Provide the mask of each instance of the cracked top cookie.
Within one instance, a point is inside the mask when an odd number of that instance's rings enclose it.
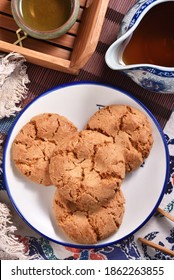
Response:
[[[120,189],[115,192],[113,197],[106,203],[98,208],[94,211],[89,210],[87,211],[79,211],[76,204],[72,202],[68,201],[60,195],[59,190],[56,191],[54,196],[53,207],[56,219],[58,224],[67,235],[73,240],[78,243],[85,244],[94,244],[103,239],[108,237],[118,230],[122,222],[125,210],[124,205],[125,202],[123,194]]]
[[[113,144],[113,138],[104,135],[96,131],[83,130],[70,141],[67,145],[57,148],[54,152],[50,160],[49,171],[51,180],[54,185],[58,187],[60,193],[64,198],[77,204],[77,207],[81,210],[93,209],[97,207],[102,203],[107,201],[109,198],[113,197],[115,192],[120,186],[125,175],[125,164],[124,157],[118,145]]]
[[[13,143],[12,148],[12,157],[18,170],[24,175],[34,182],[47,186],[52,184],[50,178],[48,170],[49,170],[48,166],[49,164],[50,158],[54,150],[57,145],[61,145],[70,139],[73,135],[77,133],[77,129],[69,120],[62,116],[55,114],[43,113],[45,114],[38,115],[32,118],[20,131],[16,137]]]
[[[122,147],[125,158],[126,168],[126,172],[131,171],[139,167],[148,156],[150,152],[153,143],[152,130],[151,124],[144,113],[130,106],[124,105],[111,105],[103,108],[95,113],[89,120],[87,124],[86,129],[98,131],[104,134],[104,135],[112,137],[115,143],[120,145]]]

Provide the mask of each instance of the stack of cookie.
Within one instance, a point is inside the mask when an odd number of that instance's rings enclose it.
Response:
[[[124,105],[110,105],[98,111],[92,116],[83,130],[79,132],[72,122],[57,114],[42,114],[31,119],[31,121],[24,126],[15,139],[13,144],[12,155],[17,168],[32,181],[48,186],[52,184],[56,186],[56,190],[54,198],[53,207],[58,224],[69,237],[77,243],[86,244],[93,244],[113,234],[121,225],[124,214],[124,210],[125,200],[121,189],[121,185],[126,173],[134,170],[139,167],[148,156],[153,143],[152,130],[151,126],[145,114],[134,108]]]

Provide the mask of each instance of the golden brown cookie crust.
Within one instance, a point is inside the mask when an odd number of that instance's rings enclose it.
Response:
[[[57,145],[61,145],[67,141],[77,133],[77,129],[69,120],[62,116],[55,114],[44,113],[36,116],[31,119],[21,130],[16,137],[13,143],[12,148],[12,157],[18,170],[24,175],[34,182],[47,186],[52,184],[49,174],[49,164],[50,158],[54,150]]]
[[[65,147],[63,149],[57,148],[54,152],[51,158],[49,168],[50,177],[53,184],[57,186],[61,195],[66,199],[76,203],[81,210],[86,210],[90,208],[95,208],[105,201],[114,196],[115,190],[120,187],[125,175],[125,163],[123,155],[118,146],[114,144],[112,138],[95,131],[83,130]]]
[[[151,125],[149,121],[144,113],[130,106],[124,105],[111,105],[103,108],[95,113],[89,120],[86,127],[87,129],[101,132],[102,133],[113,138],[115,143],[122,146],[125,157],[126,167],[126,172],[131,171],[139,167],[148,156],[150,152],[153,142],[152,129]]]
[[[55,194],[53,204],[54,213],[58,224],[67,235],[73,240],[78,243],[83,244],[94,244],[101,240],[105,239],[117,231],[121,225],[125,210],[124,205],[125,202],[123,194],[121,190],[117,190],[114,196],[106,203],[98,208],[94,211],[90,210],[86,211],[79,211],[77,205],[72,202],[68,201],[60,195],[58,188]]]

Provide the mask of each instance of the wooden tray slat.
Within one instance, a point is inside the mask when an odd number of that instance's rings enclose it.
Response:
[[[11,0],[0,0],[0,51],[7,52],[15,51],[24,55],[28,61],[49,68],[73,74],[78,74],[80,70],[85,64],[94,51],[98,41],[109,0],[80,0],[80,8],[78,18],[76,22],[70,30],[64,35],[58,38],[50,40],[39,40],[32,38],[29,35],[22,43],[22,47],[14,44],[17,39],[16,30],[19,29],[11,14]],[[90,2],[90,6],[88,6]]]
[[[38,52],[43,52],[43,49],[45,54],[51,54],[49,55],[60,57],[64,59],[70,59],[71,53],[71,52],[65,49],[49,44],[43,42],[39,40],[31,39],[33,38],[28,38],[28,39],[23,41],[23,47],[26,48],[37,51]],[[7,30],[3,30],[3,33],[1,29],[0,30],[0,37],[2,37],[3,41],[5,41],[12,44],[14,50],[14,46],[13,43],[16,39],[16,34],[12,32]]]
[[[7,14],[11,14],[11,5],[9,1],[3,1],[1,0],[0,3],[0,11],[6,13]]]
[[[63,72],[69,73],[76,74],[74,70],[72,69],[70,69],[70,61],[65,59],[40,52],[40,53],[36,51],[30,49],[24,48],[22,48],[22,53],[31,63],[36,64],[37,61],[37,64],[47,68],[56,69]],[[2,47],[1,47],[2,51],[4,51],[8,49],[11,51],[18,52],[21,48],[21,47],[5,42],[4,41]],[[39,53],[39,58],[38,56]],[[1,45],[1,41],[0,44]]]

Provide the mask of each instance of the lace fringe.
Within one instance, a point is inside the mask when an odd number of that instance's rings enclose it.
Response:
[[[11,53],[5,56],[0,56],[0,119],[14,115],[16,111],[17,112],[21,110],[21,107],[19,106],[19,102],[26,97],[26,95],[28,91],[26,84],[29,83],[28,75],[26,74],[27,66],[23,63],[27,60],[21,55],[17,53]]]
[[[0,203],[0,259],[18,259],[23,260],[30,259],[30,257],[26,255],[25,254],[24,252],[25,248],[23,244],[18,242],[18,240],[15,236],[14,233],[16,229],[16,227],[12,225],[10,212],[8,208],[4,203]]]

